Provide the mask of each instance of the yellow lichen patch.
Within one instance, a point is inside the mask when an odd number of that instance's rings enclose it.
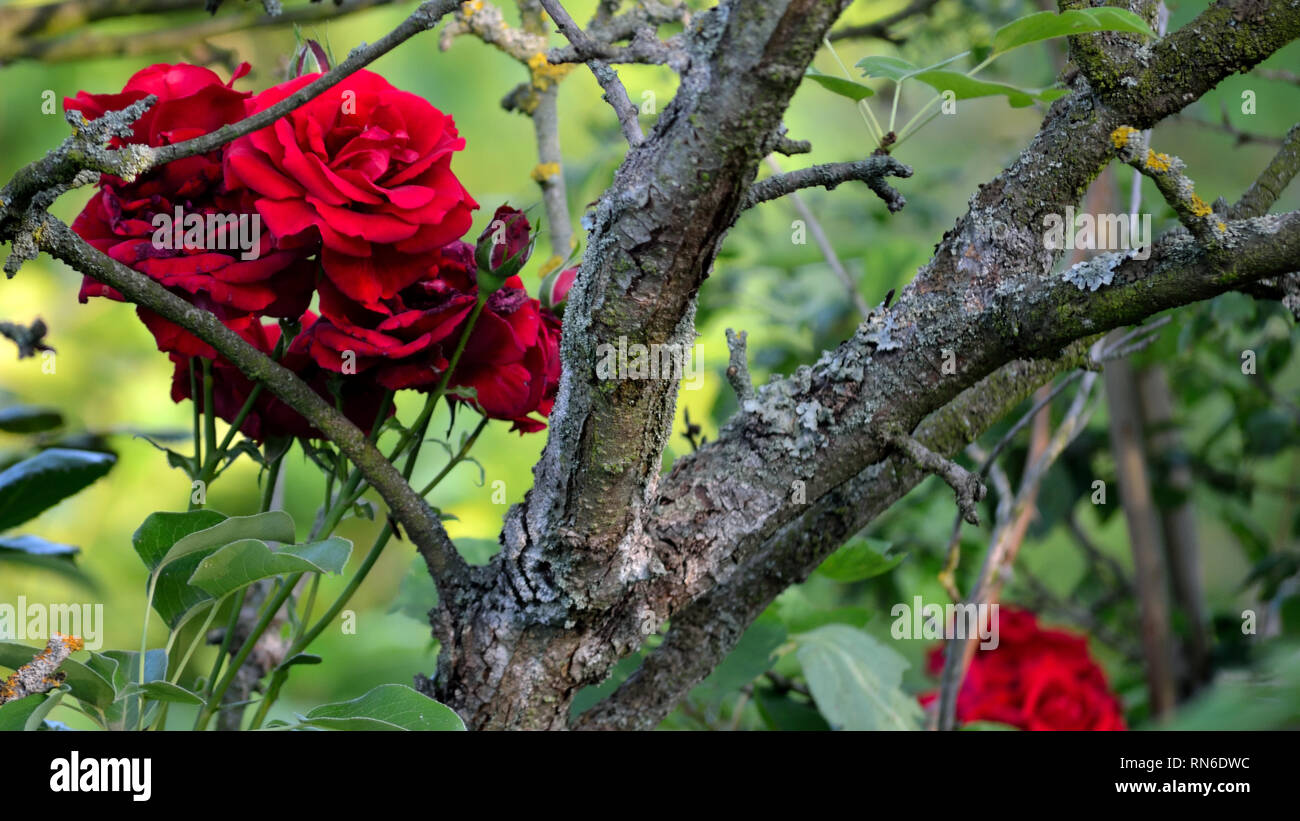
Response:
[[[1111,133],[1110,137],[1112,142],[1116,149],[1122,149],[1127,145],[1133,135],[1138,133],[1136,128],[1128,126],[1120,126]]]
[[[1221,232],[1226,232],[1226,224],[1221,221],[1216,224],[1217,229]]]
[[[1170,170],[1172,158],[1168,154],[1153,152],[1148,152],[1145,164],[1148,169],[1158,173]]]
[[[563,259],[557,255],[553,255],[543,263],[538,272],[539,278],[544,278],[563,263]]]
[[[462,3],[460,8],[463,16],[468,17],[483,9],[483,0],[467,0]]]
[[[79,651],[84,649],[85,645],[84,641],[82,638],[75,636],[64,636],[64,642],[67,648],[71,651]]]
[[[1209,215],[1212,211],[1211,207],[1204,202],[1197,194],[1192,194],[1190,201],[1190,206],[1192,214],[1198,217],[1203,217]]]
[[[560,171],[560,167],[558,163],[550,162],[552,163],[542,163],[536,166],[530,174],[531,178],[538,183],[543,183],[548,180],[559,175]]]
[[[574,67],[570,64],[550,64],[544,53],[539,52],[528,58],[527,64],[532,76],[532,84],[537,90],[545,91],[563,79]]]

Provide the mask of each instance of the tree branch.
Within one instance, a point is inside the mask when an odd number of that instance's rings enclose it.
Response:
[[[742,201],[742,210],[809,187],[825,187],[828,191],[847,181],[862,181],[884,202],[891,213],[899,212],[906,204],[905,198],[884,180],[889,177],[909,178],[913,170],[889,155],[875,155],[859,161],[817,165],[794,171],[776,174],[753,184]]]

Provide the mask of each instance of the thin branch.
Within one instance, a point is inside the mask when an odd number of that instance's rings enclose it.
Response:
[[[108,57],[138,56],[181,49],[215,36],[256,28],[266,28],[336,19],[361,11],[392,4],[396,0],[345,0],[341,3],[317,2],[274,15],[252,7],[229,11],[220,16],[188,24],[126,33],[98,33],[78,27],[94,20],[127,15],[195,11],[195,0],[146,0],[128,3],[117,0],[71,1],[41,6],[11,6],[0,8],[0,66],[28,58],[47,63]],[[51,36],[39,36],[28,28],[39,25],[38,32]]]
[[[129,182],[149,170],[176,160],[204,154],[236,139],[259,130],[316,97],[418,33],[428,30],[457,6],[456,0],[427,0],[391,32],[372,44],[357,47],[336,67],[274,105],[249,117],[198,137],[158,148],[129,144],[118,150],[109,150],[102,147],[109,136],[126,136],[130,126],[155,101],[152,96],[133,104],[120,112],[111,112],[93,123],[86,124],[83,116],[81,129],[43,159],[20,169],[0,193],[0,230],[8,219],[26,212],[33,196],[39,191],[72,182],[86,168],[112,174]]]
[[[604,91],[603,99],[614,109],[625,137],[630,145],[634,147],[645,141],[638,119],[639,113],[636,107],[631,103],[626,90],[616,73],[605,61],[596,57],[589,57],[585,61]],[[586,54],[594,54],[600,47],[575,22],[558,0],[540,0],[541,4],[563,33],[578,50]]]
[[[729,327],[726,331],[726,338],[729,350],[729,365],[726,371],[727,380],[741,403],[754,396],[754,389],[748,368],[746,352],[747,332],[743,330],[738,334]]]
[[[847,39],[874,38],[897,44],[905,42],[907,38],[896,35],[891,32],[892,27],[911,17],[929,14],[939,0],[914,0],[910,4],[900,11],[874,22],[868,24],[843,27],[830,33],[828,38],[832,41]]]
[[[1265,168],[1238,201],[1228,209],[1228,216],[1233,219],[1239,219],[1264,215],[1274,205],[1281,194],[1300,170],[1300,123],[1293,125],[1283,139],[1278,150]]]
[[[1128,126],[1121,126],[1112,132],[1111,140],[1120,159],[1152,180],[1168,204],[1173,207],[1183,225],[1204,245],[1215,245],[1226,228],[1224,221],[1195,193],[1194,184],[1183,172],[1186,165],[1177,157],[1152,151],[1148,146],[1146,135]]]
[[[900,193],[885,182],[886,177],[909,178],[913,170],[889,155],[874,155],[862,160],[851,162],[823,164],[771,176],[752,185],[742,201],[742,210],[804,188],[821,187],[831,190],[847,181],[862,181],[884,201],[890,212],[898,212],[905,206],[906,200]]]
[[[213,314],[189,303],[155,281],[117,261],[85,242],[64,224],[45,213],[34,233],[39,247],[80,272],[114,288],[129,301],[147,307],[200,338],[242,371],[250,380],[261,383],[330,439],[352,460],[366,480],[380,493],[423,556],[438,583],[455,585],[468,571],[432,507],[409,486],[397,469],[371,443],[368,436],[291,371],[271,360],[227,327]]]
[[[863,296],[844,267],[819,221],[797,193],[789,192],[788,198],[807,226],[824,258],[838,279],[861,316],[866,319],[870,314],[871,310]],[[768,156],[767,163],[776,176],[782,173],[781,167],[774,157]]]
[[[917,464],[925,472],[939,476],[954,490],[962,517],[971,524],[979,524],[978,503],[986,495],[986,488],[979,477],[955,462],[931,451],[910,435],[896,433],[888,437],[889,442],[897,447]]]
[[[63,683],[65,675],[57,669],[73,652],[85,649],[82,638],[55,633],[48,641],[46,647],[29,662],[20,667],[4,681],[0,683],[0,705],[32,695],[45,693]]]

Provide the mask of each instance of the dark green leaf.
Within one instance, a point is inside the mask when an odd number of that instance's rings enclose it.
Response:
[[[851,80],[824,74],[809,66],[806,72],[806,78],[813,81],[827,90],[840,96],[848,98],[856,102],[865,99],[874,95],[874,91],[869,87]]]
[[[32,518],[63,499],[75,494],[107,473],[117,459],[113,454],[57,448],[51,448],[15,465],[0,473],[0,532]]]
[[[901,563],[906,556],[906,552],[893,546],[888,542],[867,538],[857,538],[848,542],[826,559],[818,569],[818,573],[839,582],[855,582],[871,578],[888,572]]]
[[[11,433],[33,433],[47,431],[59,427],[63,424],[63,418],[57,410],[28,406],[14,406],[0,409],[0,431]]]
[[[249,585],[261,579],[297,572],[341,573],[352,550],[352,542],[339,537],[302,545],[287,545],[274,552],[262,540],[246,539],[226,544],[202,559],[189,579],[189,584],[206,592],[214,598],[219,598]]]
[[[465,729],[463,722],[453,710],[405,685],[384,684],[353,700],[320,706],[310,711],[304,718],[304,724],[324,729],[345,730],[393,730],[456,731]]]
[[[1141,34],[1154,39],[1156,35],[1142,18],[1128,10],[1111,7],[1069,10],[1058,14],[1046,11],[1028,15],[1011,22],[997,30],[993,39],[993,54],[1001,54],[1023,45],[1056,37],[1100,31],[1117,31]]]

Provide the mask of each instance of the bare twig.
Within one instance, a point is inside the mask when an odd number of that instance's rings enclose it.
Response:
[[[59,666],[74,652],[84,649],[83,639],[56,633],[48,640],[46,647],[29,662],[19,668],[0,685],[0,705],[31,695],[45,693],[61,684],[65,675],[58,671]]]
[[[980,478],[955,462],[931,451],[910,435],[897,433],[888,437],[889,441],[915,462],[922,470],[940,477],[954,490],[962,517],[972,524],[979,524],[977,503],[984,498],[986,489]]]
[[[729,365],[726,371],[726,376],[738,399],[742,404],[745,400],[754,397],[754,390],[748,368],[746,354],[747,332],[742,330],[738,334],[729,327],[726,331],[726,337],[729,350]]]
[[[807,226],[823,256],[861,316],[865,319],[870,313],[870,308],[840,260],[823,228],[810,209],[797,193],[789,192],[788,198]],[[768,156],[767,163],[776,176],[782,174],[781,167],[774,157]]]
[[[904,42],[906,38],[893,34],[891,30],[893,26],[911,17],[928,14],[939,0],[914,0],[908,6],[893,14],[869,24],[842,27],[830,33],[828,38],[833,41],[845,39],[874,38],[897,44]]]
[[[800,189],[819,186],[831,190],[845,182],[858,180],[863,182],[884,201],[891,212],[898,212],[905,206],[906,200],[900,193],[885,182],[886,177],[908,178],[913,174],[912,169],[890,156],[883,155],[852,162],[823,164],[771,176],[752,185],[742,201],[742,209],[784,196]]]
[[[604,91],[603,99],[614,109],[624,135],[630,146],[638,146],[644,139],[638,119],[638,110],[630,101],[625,88],[612,68],[602,59],[593,56],[584,59]],[[541,4],[567,38],[584,54],[595,54],[599,47],[592,38],[577,25],[558,0],[540,0]]]

